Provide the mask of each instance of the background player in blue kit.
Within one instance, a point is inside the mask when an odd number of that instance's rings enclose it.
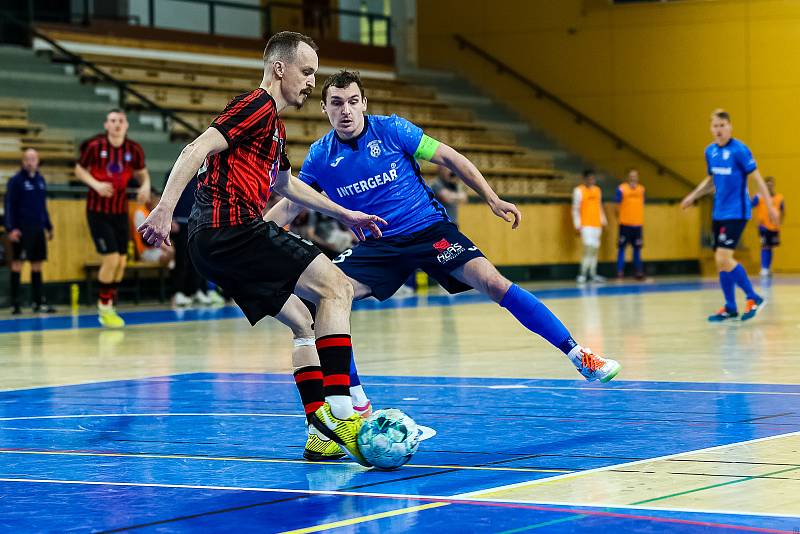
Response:
[[[751,216],[751,206],[747,183],[748,177],[752,177],[767,207],[770,220],[777,224],[780,219],[772,204],[770,193],[758,169],[754,158],[746,145],[733,137],[730,116],[725,110],[717,109],[711,114],[711,132],[715,141],[704,150],[708,176],[680,203],[683,209],[690,207],[695,201],[714,190],[713,221],[715,259],[726,304],[715,314],[708,317],[709,321],[716,322],[738,317],[738,311],[735,298],[735,289],[737,285],[745,292],[747,300],[741,320],[751,319],[763,305],[764,299],[755,292],[744,268],[734,259],[734,252],[746,225]]]
[[[325,193],[338,204],[351,209],[356,206],[376,214],[389,223],[380,239],[370,239],[333,260],[347,275],[354,287],[354,299],[372,295],[381,300],[389,298],[416,268],[424,270],[452,294],[475,288],[505,308],[528,329],[540,335],[564,353],[587,380],[609,381],[620,371],[620,363],[596,355],[576,343],[569,332],[553,313],[532,294],[502,276],[475,245],[450,221],[443,207],[423,180],[417,159],[427,160],[452,170],[487,203],[494,214],[517,227],[522,216],[516,206],[499,198],[473,164],[452,148],[425,135],[419,127],[400,117],[365,115],[367,103],[358,73],[342,71],[326,79],[322,92],[322,107],[334,129],[313,144],[299,174],[300,179]],[[265,219],[282,225],[292,220],[302,208],[284,198],[265,215]],[[302,397],[310,388],[298,382]]]

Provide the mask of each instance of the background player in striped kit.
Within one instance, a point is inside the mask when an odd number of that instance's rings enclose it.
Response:
[[[779,246],[780,242],[780,225],[785,215],[785,203],[783,195],[775,192],[775,179],[771,176],[764,179],[768,190],[772,198],[772,204],[774,209],[780,213],[780,223],[776,224],[771,221],[769,215],[766,202],[762,200],[758,194],[753,197],[752,205],[756,210],[759,223],[759,232],[761,240],[761,268],[760,275],[765,277],[772,276],[771,266],[773,258],[773,249]]]
[[[732,125],[729,114],[720,108],[712,112],[710,128],[714,141],[705,150],[707,177],[680,203],[683,209],[690,207],[696,200],[713,191],[714,197],[712,220],[714,235],[715,260],[725,301],[725,305],[716,313],[708,317],[708,321],[717,322],[738,317],[735,295],[735,289],[737,285],[745,292],[747,300],[740,320],[750,320],[764,303],[764,298],[755,292],[744,268],[734,259],[734,251],[751,216],[751,204],[747,185],[748,177],[754,180],[767,207],[769,219],[776,225],[779,221],[778,213],[773,207],[771,197],[750,150],[744,143],[732,137]]]
[[[98,271],[98,319],[103,326],[111,328],[124,327],[124,321],[116,312],[114,308],[118,285],[122,281],[126,267],[129,236],[129,224],[127,186],[132,177],[140,183],[137,193],[137,202],[144,203],[150,198],[150,177],[145,165],[144,153],[141,146],[126,136],[129,125],[125,113],[119,109],[111,109],[104,124],[105,132],[87,140],[81,145],[80,158],[74,170],[77,177],[89,187],[87,198],[87,219],[96,250],[101,256],[101,265]]]

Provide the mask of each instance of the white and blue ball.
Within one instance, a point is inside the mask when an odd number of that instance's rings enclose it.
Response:
[[[406,464],[417,450],[419,445],[420,431],[413,419],[398,409],[382,409],[376,411],[368,418],[364,422],[358,434],[358,445],[361,452],[368,462],[380,469],[389,470],[394,469]]]

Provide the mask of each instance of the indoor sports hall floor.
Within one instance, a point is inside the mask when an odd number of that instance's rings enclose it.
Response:
[[[568,324],[579,342],[624,363],[618,379],[606,385],[585,383],[561,354],[517,324],[504,310],[475,294],[394,300],[385,305],[359,303],[352,319],[357,358],[367,391],[377,407],[400,407],[428,430],[410,465],[393,472],[370,471],[345,461],[317,464],[303,461],[304,421],[290,373],[290,334],[271,319],[252,329],[235,308],[183,311],[135,308],[124,314],[130,325],[123,331],[100,331],[93,316],[0,319],[0,532],[137,531],[146,532],[566,532],[800,532],[800,310],[800,278],[778,278],[766,289],[770,305],[751,323],[708,324],[704,317],[719,306],[720,294],[713,281],[681,280],[618,284],[583,291],[567,284],[538,286],[537,294]]]

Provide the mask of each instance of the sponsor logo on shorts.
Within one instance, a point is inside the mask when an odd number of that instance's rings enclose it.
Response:
[[[465,251],[464,247],[458,243],[451,244],[444,238],[433,244],[433,247],[440,252],[437,256],[438,263],[444,264],[458,256]]]
[[[726,228],[724,226],[720,228],[718,237],[718,241],[720,244],[729,245],[733,244],[734,240],[732,239],[728,239]]]
[[[444,238],[442,238],[442,239],[434,243],[433,242],[433,247],[437,250],[441,252],[446,250],[450,247],[450,243]]]

